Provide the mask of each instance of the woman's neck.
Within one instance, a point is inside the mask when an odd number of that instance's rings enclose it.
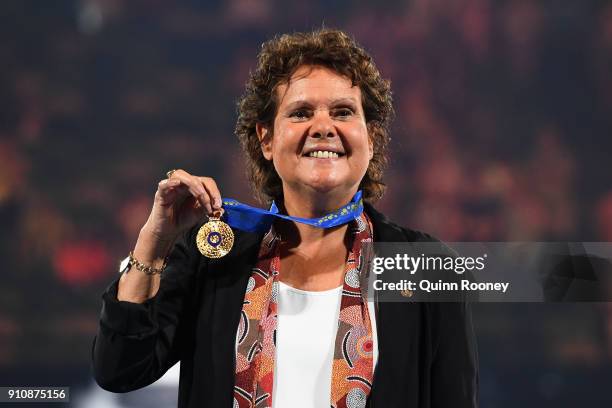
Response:
[[[356,191],[335,194],[323,195],[297,194],[288,189],[284,190],[284,197],[282,205],[282,211],[291,216],[306,218],[318,218],[330,213],[349,203]],[[291,247],[304,246],[309,246],[317,244],[322,245],[333,241],[338,242],[342,242],[349,224],[344,224],[336,227],[328,228],[321,228],[287,220],[278,219],[275,223],[275,228],[280,234],[283,241]]]

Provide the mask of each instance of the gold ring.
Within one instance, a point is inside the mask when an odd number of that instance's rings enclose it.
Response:
[[[173,169],[169,171],[166,174],[168,179],[171,178],[172,174],[177,170],[175,169]]]

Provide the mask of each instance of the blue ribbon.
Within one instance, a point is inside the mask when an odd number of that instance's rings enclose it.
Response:
[[[329,228],[344,224],[358,217],[363,211],[362,191],[358,190],[349,203],[330,213],[322,217],[316,218],[310,218],[294,217],[280,213],[275,202],[273,201],[269,210],[254,207],[241,203],[236,200],[228,198],[222,199],[222,204],[224,211],[223,220],[232,227],[242,230],[252,232],[264,232],[268,230],[276,217],[294,221],[320,228]]]

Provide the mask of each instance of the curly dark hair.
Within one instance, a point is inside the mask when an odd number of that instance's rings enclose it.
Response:
[[[394,114],[390,85],[390,81],[382,78],[370,55],[353,39],[343,31],[333,29],[323,28],[310,32],[301,32],[276,36],[262,45],[255,71],[250,73],[245,92],[238,102],[238,116],[235,133],[238,137],[246,159],[247,174],[256,198],[261,204],[269,205],[272,199],[279,203],[283,196],[281,180],[272,163],[264,158],[256,131],[256,124],[260,123],[269,129],[273,129],[273,123],[277,112],[278,102],[276,89],[279,85],[288,83],[294,72],[302,65],[317,65],[326,67],[350,79],[353,85],[359,85],[362,95],[362,104],[369,136],[373,143],[373,156],[359,187],[363,192],[362,198],[370,203],[382,198],[386,186],[383,182],[383,174],[388,162],[387,149],[390,140],[389,126]]]

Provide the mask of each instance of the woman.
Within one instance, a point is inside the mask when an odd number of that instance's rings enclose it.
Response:
[[[323,217],[363,197],[363,211],[341,225],[322,228],[278,217],[266,231],[256,233],[234,229],[235,241],[230,253],[220,259],[201,256],[195,242],[203,217],[223,213],[221,194],[213,178],[193,176],[184,170],[171,171],[159,184],[151,213],[141,232],[133,252],[138,267],[127,266],[104,294],[99,330],[93,345],[93,373],[100,387],[122,393],[143,387],[160,378],[170,366],[181,360],[179,407],[477,407],[478,373],[476,347],[467,303],[399,303],[369,302],[362,294],[359,258],[362,242],[432,241],[431,236],[395,225],[371,205],[385,192],[382,181],[389,122],[393,113],[389,83],[383,80],[368,54],[342,31],[326,30],[285,35],[265,43],[240,103],[236,131],[245,153],[252,187],[263,203],[277,205],[280,214],[311,219]]]

